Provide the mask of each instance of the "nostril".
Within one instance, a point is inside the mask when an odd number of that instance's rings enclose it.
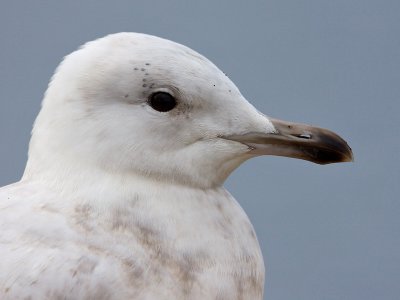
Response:
[[[300,138],[307,139],[311,139],[312,138],[312,134],[310,133],[304,133],[297,136]]]

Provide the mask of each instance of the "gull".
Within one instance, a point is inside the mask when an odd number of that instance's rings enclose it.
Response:
[[[246,160],[259,155],[276,155],[302,159],[321,164],[352,161],[352,151],[344,140],[329,130],[270,118],[256,110],[242,95],[233,82],[208,59],[183,45],[154,36],[136,33],[117,33],[89,42],[65,58],[56,71],[45,94],[40,112],[34,124],[25,171],[20,181],[0,188],[0,299],[7,299],[225,299],[262,299],[265,272],[263,259],[254,229],[242,208],[222,185],[231,172]]]

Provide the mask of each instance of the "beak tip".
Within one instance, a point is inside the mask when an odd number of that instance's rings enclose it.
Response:
[[[354,156],[353,152],[351,148],[346,141],[343,140],[343,143],[347,146],[345,147],[346,149],[342,152],[343,154],[343,158],[344,158],[342,162],[349,162],[354,163]]]
[[[352,151],[350,149],[350,155],[348,156],[348,160],[345,162],[349,162],[354,163],[355,161],[354,156]]]

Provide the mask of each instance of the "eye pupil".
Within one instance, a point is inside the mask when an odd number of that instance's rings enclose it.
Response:
[[[171,110],[175,107],[177,103],[174,97],[168,93],[164,92],[157,92],[153,94],[152,94],[149,100],[149,103],[152,108],[160,112],[166,112]]]

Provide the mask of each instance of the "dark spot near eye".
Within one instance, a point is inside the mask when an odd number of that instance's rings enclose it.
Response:
[[[135,66],[134,70],[138,70],[137,66],[136,68]]]
[[[145,77],[144,79],[142,79],[143,82],[147,82],[146,81]]]
[[[288,125],[288,128],[291,129],[293,127],[290,125]]]
[[[147,84],[143,84],[142,87],[147,87]]]
[[[127,98],[129,97],[129,94],[125,94],[124,97]]]
[[[146,75],[146,76],[150,74],[148,73],[143,74]]]
[[[151,64],[149,63],[145,63],[145,65],[149,66]]]
[[[152,83],[149,87],[149,88],[153,88],[154,87],[154,83]]]
[[[228,91],[231,92],[231,90]]]
[[[141,68],[141,71],[145,71],[146,69],[145,68]]]
[[[213,84],[214,87],[217,85]]]

